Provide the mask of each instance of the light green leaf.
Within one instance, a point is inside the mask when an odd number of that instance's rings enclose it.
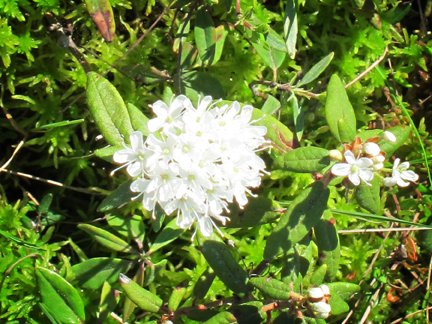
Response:
[[[123,310],[123,322],[126,322],[132,314],[134,310],[137,306],[128,298],[126,298],[124,303]],[[144,280],[144,274],[145,274],[144,270],[145,270],[144,266],[145,262],[142,262],[139,267],[137,272],[132,280],[136,283],[141,287],[143,286]]]
[[[311,277],[310,282],[311,285],[315,285],[318,286],[322,284],[324,280],[325,276],[327,272],[328,268],[327,264],[324,263],[316,269]]]
[[[268,97],[266,101],[261,109],[262,112],[270,115],[274,113],[281,107],[281,103],[276,98],[271,95],[268,95]]]
[[[118,291],[117,291],[113,288],[111,286],[108,282],[104,282],[103,284],[100,301],[99,308],[99,315],[97,324],[103,324],[110,313],[114,310],[118,303],[120,299],[120,295]]]
[[[184,296],[185,296],[186,291],[186,287],[175,287],[173,290],[168,302],[168,309],[173,311],[177,310],[178,307],[182,301]]]
[[[329,299],[329,304],[331,307],[331,315],[337,315],[348,312],[350,309],[349,305],[337,294],[332,294],[330,300]]]
[[[275,71],[280,67],[285,59],[286,55],[286,53],[284,52],[278,51],[264,43],[264,41],[256,38],[256,42],[252,42],[253,47],[254,47],[258,54],[262,59],[264,63]]]
[[[139,240],[140,242],[144,242],[145,228],[144,222],[142,217],[138,215],[134,215],[131,217],[115,215],[107,216],[107,221],[110,227],[117,231],[121,235],[127,238],[129,242],[133,240]]]
[[[355,196],[356,200],[360,207],[361,207],[374,214],[379,212],[380,208],[380,180],[376,175],[371,182],[370,180],[371,187],[363,182],[355,189]]]
[[[333,52],[328,55],[322,59],[309,70],[300,81],[297,85],[299,87],[303,85],[307,84],[318,78],[321,73],[325,70],[330,63],[333,58],[334,54]]]
[[[252,277],[249,281],[251,285],[252,285],[259,290],[266,296],[272,299],[285,300],[289,299],[291,289],[288,285],[283,282],[273,278],[257,277]]]
[[[220,312],[220,313],[214,316],[208,320],[203,323],[204,324],[224,324],[237,323],[237,320],[235,316],[229,312]]]
[[[135,131],[141,131],[144,136],[144,137],[148,136],[149,132],[147,125],[148,120],[150,120],[142,113],[143,112],[131,103],[127,103],[127,109],[129,114],[132,126]]]
[[[285,8],[284,25],[284,36],[289,55],[291,59],[294,59],[296,54],[296,44],[298,29],[297,16],[297,12],[295,6],[295,0],[288,0]]]
[[[337,75],[334,74],[331,78],[327,90],[327,98],[325,108],[325,113],[327,122],[332,133],[340,142],[342,142],[341,131],[343,132],[343,141],[351,141],[354,137],[356,129],[356,121],[355,114],[342,82]],[[351,139],[347,138],[352,135]]]
[[[292,107],[293,111],[293,117],[295,128],[297,139],[299,141],[301,141],[304,129],[304,113],[302,108],[299,104],[297,97],[293,94],[292,99],[293,103]]]
[[[95,155],[98,156],[98,157],[106,160],[112,162],[112,157],[115,152],[125,148],[123,146],[119,146],[119,145],[117,146],[111,146],[99,149],[98,148],[95,152]]]
[[[211,16],[207,11],[206,7],[201,7],[197,12],[195,22],[194,34],[195,36],[195,42],[200,56],[202,60],[205,65],[211,65],[215,57],[215,41],[216,35],[213,21]]]
[[[58,321],[65,324],[72,323],[84,323],[85,317],[84,305],[80,296],[76,289],[62,277],[53,271],[40,267],[36,267],[35,273],[38,280],[39,289],[42,296],[43,303],[49,310],[52,316]]]
[[[39,129],[46,129],[59,127],[72,125],[81,123],[85,120],[83,119],[78,119],[80,120],[65,121],[48,124],[38,127],[36,128]]]
[[[386,130],[394,134],[396,138],[396,142],[391,142],[383,138],[383,133],[381,133],[381,138],[377,143],[380,147],[382,151],[386,152],[387,156],[389,156],[393,154],[399,147],[403,145],[410,135],[411,129],[409,126],[396,126],[388,129]]]
[[[156,295],[143,288],[129,278],[123,274],[120,274],[119,279],[120,283],[128,298],[139,307],[143,310],[155,313],[158,312],[164,301]]]
[[[275,159],[275,167],[284,169],[292,172],[303,173],[319,172],[326,167],[330,165],[329,151],[325,149],[317,147],[309,146],[295,149]]]
[[[336,282],[332,283],[328,283],[326,284],[329,288],[331,296],[337,295],[344,300],[348,300],[351,296],[353,294],[360,291],[360,286],[356,284],[347,282]]]

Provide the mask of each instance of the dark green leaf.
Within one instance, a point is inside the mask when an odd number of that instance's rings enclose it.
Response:
[[[93,258],[72,266],[73,273],[74,273],[78,282],[78,285],[84,288],[94,289],[98,289],[102,286],[105,281],[109,283],[113,283],[117,280],[118,276],[121,272],[126,272],[129,268],[131,266],[131,262],[127,260],[115,259],[104,257],[98,258]]]
[[[176,224],[176,219],[174,219],[168,223],[158,235],[147,253],[148,254],[150,254],[156,251],[166,245],[170,243],[176,239],[182,234],[184,230],[179,228]]]
[[[249,201],[244,210],[240,210],[237,204],[230,205],[230,211],[231,209],[230,217],[231,221],[227,223],[227,228],[248,227],[252,227],[273,222],[280,216],[282,208],[274,201],[264,197],[260,196],[257,198],[249,198]]]
[[[89,107],[95,119],[97,126],[108,143],[114,145],[122,146],[124,141],[129,142],[129,134],[133,132],[133,130],[128,112],[123,100],[115,87],[107,80],[94,72],[90,72],[88,75],[87,92]]]
[[[338,234],[335,226],[331,224],[328,220],[321,219],[318,223],[314,228],[315,235],[318,248],[320,264],[327,265],[327,270],[326,277],[327,281],[332,281],[335,279],[337,272],[339,268],[340,256],[340,247]],[[331,214],[328,210],[325,212]]]
[[[195,23],[194,33],[195,37],[195,42],[201,58],[204,64],[208,65],[212,65],[215,55],[215,37],[216,39],[214,24],[211,15],[207,11],[206,7],[201,7],[197,12]]]
[[[329,197],[329,189],[325,187],[321,182],[316,182],[314,185],[302,191],[289,206],[288,210],[282,216],[279,222],[269,237],[264,252],[264,259],[271,260],[283,251],[287,252],[296,243],[303,239],[318,222],[327,206],[327,202]]]
[[[374,214],[379,212],[380,208],[380,180],[376,175],[370,182],[371,186],[368,186],[365,182],[361,182],[360,186],[355,189],[355,196],[356,200],[360,207],[361,207]]]
[[[158,312],[164,301],[156,295],[143,288],[129,278],[123,274],[120,274],[119,279],[120,283],[128,298],[140,308],[145,311],[154,312],[154,313]]]
[[[256,277],[252,277],[249,281],[253,286],[259,290],[266,296],[272,299],[285,300],[289,299],[291,289],[288,285],[281,281],[272,278]]]
[[[131,247],[130,247],[128,243],[109,232],[100,228],[91,225],[85,224],[80,224],[76,227],[86,232],[91,236],[99,243],[105,247],[111,250],[120,252],[131,253],[138,253]]]
[[[203,323],[206,324],[223,324],[236,323],[237,321],[233,314],[232,314],[229,312],[220,312],[220,313],[214,316],[208,320]]]
[[[191,71],[181,74],[182,78],[180,91],[193,101],[195,104],[198,100],[198,95],[206,96],[207,95],[211,95],[215,99],[223,98],[225,96],[223,88],[219,81],[208,73],[204,72]],[[176,74],[173,78],[174,78],[174,87],[178,89],[178,79]]]
[[[213,269],[209,267],[204,272],[199,278],[193,290],[193,293],[196,299],[203,299],[207,293],[210,288],[210,287],[213,282],[216,275]]]
[[[98,27],[102,35],[107,42],[111,42],[115,36],[115,21],[111,5],[109,0],[85,0],[86,6],[89,13],[91,17],[94,21]]]
[[[284,36],[289,55],[291,59],[294,59],[296,54],[296,44],[298,29],[297,16],[297,12],[295,6],[295,0],[288,0],[285,8],[284,25]]]
[[[262,311],[263,307],[263,303],[259,301],[253,301],[244,303],[240,305],[234,305],[227,310],[234,315],[238,324],[262,324],[267,317],[266,312]]]
[[[330,164],[329,151],[325,149],[317,147],[310,146],[308,147],[298,148],[291,151],[282,156],[278,157],[275,161],[275,166],[292,172],[303,173],[319,172]]]
[[[69,284],[65,279],[53,271],[41,267],[37,267],[35,272],[38,280],[39,289],[42,296],[43,304],[48,308],[52,315],[58,321],[62,323],[84,323],[85,317],[84,305],[80,296],[76,289]]]
[[[130,191],[130,185],[134,181],[130,179],[123,183],[107,197],[102,201],[97,210],[99,212],[106,212],[130,202],[133,197],[137,194]]]
[[[293,113],[293,117],[295,128],[297,139],[299,141],[301,141],[304,129],[304,113],[301,106],[300,106],[297,98],[294,94],[292,97],[293,105],[292,104]]]
[[[322,59],[309,70],[300,81],[297,85],[299,87],[303,85],[307,84],[318,78],[321,73],[325,70],[330,63],[333,58],[334,54],[333,52],[328,55]]]
[[[103,324],[110,313],[114,310],[118,303],[120,298],[119,292],[117,291],[113,288],[111,286],[108,282],[104,282],[103,285],[102,289],[100,302],[99,307],[99,315],[97,324]]]
[[[356,128],[356,121],[355,114],[342,82],[337,75],[333,75],[331,78],[327,88],[327,98],[325,108],[326,119],[331,132],[338,140],[342,142],[339,126],[341,126],[344,133],[350,135],[355,134]],[[343,125],[339,125],[339,123],[343,123]],[[347,138],[343,139],[347,141]]]

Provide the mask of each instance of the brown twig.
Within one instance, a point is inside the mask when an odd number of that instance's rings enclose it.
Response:
[[[405,319],[412,317],[418,314],[423,312],[424,311],[428,312],[426,313],[428,314],[431,309],[432,311],[432,307],[429,307],[423,310],[420,310],[413,313],[409,314],[406,316],[402,318],[400,318],[390,323],[391,324],[396,324],[401,322]]]
[[[21,148],[25,142],[27,138],[27,136],[25,136],[20,142],[17,146],[12,154],[12,155],[9,160],[0,167],[0,172],[2,172],[11,162],[15,156]]]
[[[28,132],[23,129],[16,123],[11,114],[10,115],[7,109],[3,104],[3,100],[4,86],[2,82],[0,85],[1,92],[0,95],[0,105],[6,117],[9,121],[14,129],[18,132],[22,134],[24,137],[28,136]]]
[[[345,89],[347,89],[347,88],[361,79],[365,76],[383,61],[388,51],[388,47],[386,47],[384,52],[382,56],[376,61],[368,68],[354,79],[346,85],[345,84]]]

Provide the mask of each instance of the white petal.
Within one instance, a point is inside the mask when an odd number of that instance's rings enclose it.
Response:
[[[360,179],[364,181],[366,184],[370,186],[369,182],[372,180],[373,180],[374,174],[369,170],[360,169],[359,171],[359,175]]]
[[[350,173],[348,176],[349,181],[355,185],[356,186],[358,186],[360,183],[360,179],[358,174],[356,173]]]
[[[361,158],[356,161],[356,165],[360,168],[362,169],[367,168],[373,165],[373,161],[369,158],[364,157],[362,158]]]
[[[381,163],[385,161],[385,157],[382,155],[378,155],[376,156],[372,158],[371,158],[373,162],[373,163],[378,164],[376,163]]]
[[[113,161],[117,163],[121,164],[136,160],[137,156],[137,155],[133,150],[129,149],[123,149],[114,153],[113,157]]]
[[[199,114],[202,115],[204,112],[208,107],[212,101],[213,100],[211,96],[205,96],[201,101],[199,106],[198,109],[197,108]]]
[[[397,183],[397,178],[392,177],[388,177],[383,179],[383,184],[388,187],[395,186]]]
[[[203,216],[198,219],[198,225],[200,230],[204,237],[210,237],[213,232],[213,225],[210,218],[207,216]]]
[[[402,163],[396,168],[401,169],[405,169],[405,170],[409,168],[410,167],[410,163],[407,161],[406,161]]]
[[[356,160],[354,155],[351,151],[347,150],[344,154],[345,159],[348,164],[354,165]]]
[[[384,164],[382,163],[376,163],[378,164],[374,164],[372,167],[373,170],[376,171],[381,170],[384,166]]]
[[[322,290],[325,295],[330,295],[330,291],[328,286],[324,284],[323,284],[319,286]]]
[[[419,178],[419,177],[415,172],[411,170],[406,170],[408,171],[402,171],[400,177],[405,180],[413,182],[416,182]]]
[[[132,150],[137,151],[143,149],[144,146],[143,135],[140,131],[135,131],[131,133],[129,137],[132,149]]]
[[[363,149],[365,153],[370,155],[373,156],[377,156],[380,152],[381,151],[379,145],[375,143],[370,142],[363,144]]]
[[[396,136],[392,133],[389,131],[384,131],[383,137],[387,140],[394,143],[395,141],[396,143]]]
[[[151,106],[153,111],[155,115],[165,120],[168,115],[168,107],[163,101],[159,100],[152,105]]]
[[[128,166],[126,170],[129,175],[133,178],[141,174],[143,169],[142,168],[142,163],[139,161],[135,161],[137,162],[134,162],[129,165]]]
[[[398,178],[397,181],[397,185],[401,187],[405,187],[409,186],[410,182],[407,182],[403,180],[400,178]]]
[[[130,187],[130,190],[133,192],[144,192],[147,186],[149,181],[148,180],[138,179],[134,181],[133,181]]]
[[[166,118],[161,118],[157,117],[159,118],[155,118],[148,121],[147,126],[150,132],[152,132],[152,133],[157,131],[161,128],[162,128],[166,121]]]
[[[346,163],[336,163],[336,164],[332,166],[331,172],[336,176],[346,177],[349,173],[350,174],[351,169],[351,165]]]
[[[324,293],[322,289],[318,287],[313,287],[308,290],[308,297],[315,299],[322,299],[324,297]]]
[[[400,162],[400,159],[398,158],[394,161],[393,170],[397,169]]]
[[[312,304],[312,307],[313,311],[321,313],[330,313],[331,311],[331,306],[325,302],[321,301],[323,302],[317,302]]]

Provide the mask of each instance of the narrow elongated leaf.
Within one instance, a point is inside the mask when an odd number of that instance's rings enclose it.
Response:
[[[310,284],[318,286],[322,284],[324,280],[328,268],[327,264],[323,264],[317,268],[314,272],[310,280]]]
[[[357,203],[358,201],[359,206],[374,214],[380,210],[380,179],[375,176],[372,181],[370,181],[371,186],[369,186],[363,182],[355,189],[355,196]]]
[[[87,92],[89,107],[95,119],[97,126],[108,143],[114,145],[122,146],[124,141],[129,142],[129,135],[133,130],[128,112],[123,100],[115,87],[107,80],[94,72],[90,72],[88,75]],[[122,135],[125,137],[123,141]]]
[[[53,196],[50,192],[49,194],[45,195],[39,205],[38,209],[41,214],[45,214],[48,213],[49,208],[52,202]]]
[[[159,234],[156,238],[154,242],[151,246],[147,254],[150,254],[156,251],[166,245],[170,243],[176,239],[182,234],[184,230],[180,229],[176,224],[176,219],[174,219],[168,223]]]
[[[79,285],[84,288],[95,289],[99,289],[105,282],[112,283],[117,280],[118,276],[121,272],[126,272],[132,264],[131,261],[118,259],[113,259],[105,257],[98,258],[93,258],[72,266],[72,270],[75,275]]]
[[[110,162],[112,162],[112,157],[115,152],[119,150],[124,149],[124,147],[122,146],[116,145],[118,146],[111,146],[99,149],[98,148],[95,152],[95,155]]]
[[[214,316],[208,320],[203,323],[205,324],[223,324],[236,323],[237,321],[233,314],[229,312],[222,312]]]
[[[318,172],[330,165],[329,151],[325,149],[317,147],[310,146],[308,147],[298,148],[291,151],[279,157],[275,161],[275,166],[292,172],[305,173]]]
[[[137,306],[128,298],[126,298],[124,303],[123,310],[123,322],[126,322],[132,314],[134,310]],[[144,282],[144,270],[145,270],[144,266],[145,262],[142,262],[139,267],[137,272],[132,280],[136,283],[141,287],[143,286]]]
[[[270,236],[268,238],[263,257],[267,260],[271,260],[283,251],[288,252],[293,245],[303,239],[318,222],[327,206],[329,194],[329,189],[325,187],[321,182],[316,182],[314,185],[304,190],[296,197],[282,217]]]
[[[360,291],[360,287],[359,285],[347,282],[333,282],[335,283],[330,283],[326,284],[329,288],[331,296],[332,295],[337,295],[343,299],[344,300],[348,300],[352,294],[356,293],[356,292]]]
[[[204,272],[199,278],[193,290],[193,293],[196,299],[203,299],[207,293],[210,288],[210,287],[213,282],[216,275],[213,269],[209,267]]]
[[[250,284],[262,292],[266,297],[273,299],[278,299],[284,300],[289,299],[289,294],[291,290],[289,286],[283,282],[276,279],[271,278],[259,277],[254,277],[249,280]]]
[[[268,95],[268,97],[266,101],[261,109],[262,112],[270,115],[277,111],[281,106],[281,103],[276,98],[271,95]]]
[[[53,123],[47,124],[39,127],[36,129],[48,129],[53,128],[66,126],[78,124],[82,123],[85,120],[83,119],[78,119],[80,120],[65,121]]]
[[[149,119],[135,106],[131,103],[127,103],[127,109],[129,114],[132,126],[135,131],[141,131],[144,136],[148,136],[149,132],[147,125],[147,123]]]
[[[229,207],[231,211],[230,216],[231,221],[227,223],[227,228],[252,227],[273,222],[281,215],[282,209],[279,204],[272,200],[261,196],[256,198],[250,198],[249,201],[244,210],[240,210],[237,204],[233,204]]]
[[[226,38],[228,34],[228,32],[226,29],[225,25],[221,25],[216,28],[215,29],[215,53],[214,58],[212,62],[212,65],[216,64],[220,59],[222,54],[225,41]]]
[[[100,228],[91,225],[85,224],[78,224],[78,228],[86,232],[91,236],[99,243],[105,247],[111,250],[120,252],[131,253],[138,253],[131,247],[130,247],[128,243],[109,232]]]
[[[240,296],[250,292],[251,288],[247,285],[248,277],[247,273],[236,261],[229,250],[228,246],[221,242],[219,238],[215,234],[210,238],[205,240],[202,244],[201,250],[205,258],[216,274],[219,278],[227,287]]]
[[[131,202],[131,199],[137,194],[130,191],[130,185],[134,181],[130,179],[123,183],[107,197],[102,201],[97,210],[99,212],[106,212],[115,208],[117,208],[127,203]]]
[[[350,102],[343,84],[337,75],[333,75],[331,78],[327,88],[327,98],[325,108],[325,113],[327,122],[332,133],[338,140],[342,142],[340,131],[339,127],[340,127],[339,123],[343,123],[342,127],[345,134],[355,134],[356,128],[356,120],[354,111]],[[345,141],[349,141],[353,139],[344,138]],[[350,129],[349,132],[346,128]]]
[[[120,283],[128,298],[144,311],[154,312],[154,313],[158,312],[164,301],[156,295],[143,288],[129,278],[123,274],[120,274],[119,279]]]
[[[36,267],[35,273],[38,280],[39,289],[42,296],[43,303],[49,310],[52,316],[58,321],[62,323],[84,323],[85,317],[84,305],[80,296],[74,287],[58,274],[53,271],[40,267]]]
[[[289,55],[291,59],[295,59],[296,49],[296,44],[298,29],[297,16],[297,12],[295,6],[295,0],[288,0],[285,8],[284,25],[284,36]]]
[[[254,48],[262,59],[263,61],[266,65],[274,70],[277,70],[282,64],[285,59],[286,55],[286,53],[284,52],[278,51],[264,43],[263,41],[258,39],[257,42],[252,42],[252,44]]]
[[[333,52],[332,52],[322,59],[309,70],[300,81],[297,85],[297,86],[301,86],[309,83],[318,78],[321,73],[325,70],[330,63],[333,58],[334,54]]]
[[[110,313],[114,310],[118,303],[120,299],[120,295],[118,291],[117,291],[113,288],[111,286],[108,282],[104,282],[103,285],[102,289],[100,302],[99,307],[99,316],[97,324],[103,324]]]
[[[186,292],[186,287],[175,287],[169,299],[168,304],[168,308],[173,311],[177,310],[177,309],[181,302]]]
[[[407,139],[408,138],[411,131],[411,128],[408,126],[396,126],[386,130],[394,134],[396,137],[396,142],[394,143],[382,138],[379,140],[378,145],[380,145],[381,150],[387,153],[387,157],[394,153]]]
[[[333,281],[336,276],[339,267],[340,257],[340,247],[338,234],[335,226],[331,224],[328,220],[321,219],[318,223],[314,228],[315,235],[318,248],[320,263],[327,266],[327,271],[326,275],[327,281]],[[328,210],[326,212],[330,213]]]
[[[293,113],[293,117],[295,128],[297,140],[300,141],[302,137],[304,129],[304,113],[302,108],[299,104],[297,97],[294,95],[292,96],[293,106],[292,104]]]
[[[111,42],[115,36],[115,21],[111,5],[109,0],[85,0],[86,6],[89,13],[91,17],[94,21],[98,27],[102,35],[107,42]]]
[[[216,44],[216,32],[212,18],[205,7],[201,7],[197,12],[195,23],[194,33],[195,37],[195,42],[200,56],[202,60],[205,65],[212,65],[214,58],[215,60]]]
[[[107,221],[111,228],[115,230],[121,235],[127,238],[129,242],[133,240],[138,240],[143,243],[145,232],[145,227],[142,216],[134,215],[131,217],[124,217],[116,215],[112,215],[107,217]]]

